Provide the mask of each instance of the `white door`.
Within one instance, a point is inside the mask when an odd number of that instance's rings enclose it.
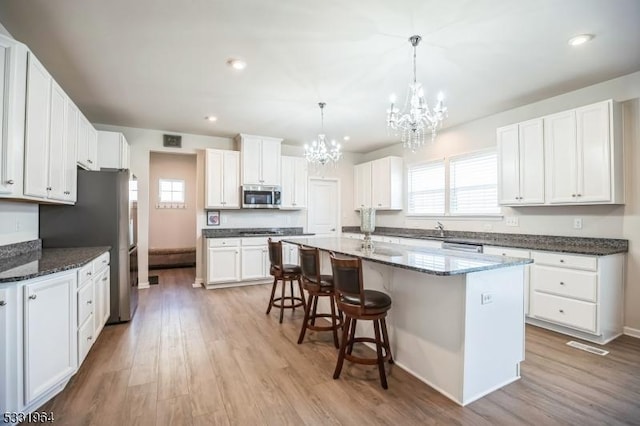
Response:
[[[268,139],[262,139],[261,156],[261,184],[266,185],[281,185],[281,140],[275,139]]]
[[[46,279],[25,285],[24,290],[24,393],[25,405],[30,403],[74,372],[76,358],[72,335],[74,324],[73,302],[75,282],[75,271],[64,275]]]
[[[66,172],[65,167],[65,147],[67,143],[65,130],[66,128],[66,107],[67,99],[66,95],[56,83],[52,81],[51,88],[50,124],[49,141],[49,168],[48,191],[48,198],[63,201],[67,200],[65,184],[65,176]]]
[[[241,264],[241,280],[249,280],[262,279],[267,275],[265,271],[265,262],[266,248],[263,246],[251,246],[249,247],[242,247]]]
[[[208,259],[207,268],[208,272],[207,283],[214,283],[237,282],[240,278],[240,247],[225,247],[223,248],[208,248]]]
[[[543,123],[542,119],[536,119],[519,124],[519,144],[520,148],[519,153],[520,201],[523,204],[545,204],[544,153]]]
[[[577,137],[579,159],[578,164],[578,202],[607,202],[611,200],[611,169],[610,156],[609,101],[576,109]]]
[[[554,203],[576,203],[577,187],[576,183],[577,175],[576,126],[575,111],[571,110],[550,116],[544,118],[545,149],[547,153],[547,173],[549,193],[549,202]]]
[[[505,205],[520,204],[520,160],[519,147],[518,124],[497,129],[497,145],[499,160],[499,203]]]
[[[339,184],[338,180],[309,178],[309,192],[308,197],[309,201],[308,210],[308,232],[316,234],[318,236],[338,236],[340,232],[339,228],[340,204]]]
[[[223,174],[222,178],[223,204],[225,208],[240,208],[239,160],[239,153],[236,151],[223,151]]]

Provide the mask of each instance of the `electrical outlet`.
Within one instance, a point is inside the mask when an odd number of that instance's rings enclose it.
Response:
[[[482,293],[481,296],[481,304],[483,305],[493,303],[493,293]]]
[[[221,219],[221,223],[223,224],[227,224],[228,220],[227,216],[226,215],[221,213],[220,215]]]
[[[574,218],[573,227],[575,229],[582,229],[583,225],[582,218]]]
[[[519,226],[519,222],[518,217],[506,217],[506,226],[514,227],[518,227]]]

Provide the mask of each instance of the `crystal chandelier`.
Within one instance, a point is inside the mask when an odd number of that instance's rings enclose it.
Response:
[[[413,83],[409,85],[409,90],[402,113],[395,106],[396,99],[394,94],[390,96],[391,105],[387,113],[387,124],[389,128],[399,133],[404,147],[414,151],[422,146],[425,141],[425,132],[431,131],[431,141],[435,139],[437,128],[441,126],[442,122],[447,116],[447,109],[443,103],[443,93],[438,94],[438,101],[434,109],[430,109],[424,98],[424,91],[421,84],[416,81],[416,48],[421,40],[420,35],[415,35],[409,38],[409,41],[413,47]]]
[[[321,102],[318,104],[321,112],[321,132],[318,136],[317,140],[312,141],[311,146],[305,143],[304,147],[305,151],[304,156],[309,163],[323,166],[329,162],[337,163],[342,156],[340,144],[337,144],[335,140],[331,140],[329,148],[327,145],[327,139],[324,130],[324,108],[327,103]]]

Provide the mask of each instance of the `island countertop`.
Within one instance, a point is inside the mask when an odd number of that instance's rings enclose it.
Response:
[[[324,251],[329,251],[339,254],[351,256],[378,263],[439,276],[459,275],[488,270],[527,264],[534,262],[529,259],[507,257],[473,253],[468,253],[451,250],[415,247],[398,244],[376,242],[374,251],[366,251],[361,248],[361,241],[347,238],[317,238],[291,239],[282,239],[287,243],[317,248]]]

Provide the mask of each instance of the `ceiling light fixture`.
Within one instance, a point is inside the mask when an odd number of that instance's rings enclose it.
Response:
[[[442,122],[447,116],[447,109],[443,103],[444,96],[441,91],[438,97],[438,101],[434,109],[430,109],[424,97],[424,91],[421,83],[417,83],[416,74],[416,48],[421,40],[421,36],[415,35],[409,38],[409,41],[413,47],[413,82],[409,85],[409,89],[402,112],[395,107],[396,97],[392,94],[390,98],[391,105],[387,113],[387,122],[388,128],[398,132],[404,147],[414,151],[419,148],[424,144],[424,135],[426,131],[431,131],[431,141],[435,140],[437,128],[441,126]]]
[[[568,44],[572,46],[578,46],[586,43],[590,41],[594,38],[594,35],[590,34],[581,34],[573,37],[568,40]]]
[[[205,116],[205,119],[211,122],[215,122],[219,119],[215,116]]]
[[[331,161],[335,165],[340,159],[342,155],[341,150],[341,145],[337,144],[335,140],[331,140],[330,147],[327,147],[327,139],[324,130],[324,108],[327,103],[321,102],[318,104],[321,112],[321,131],[316,140],[312,141],[311,146],[307,144],[304,145],[304,156],[309,163],[323,166]]]
[[[350,140],[350,136],[344,136],[343,139],[344,141],[348,141]]]
[[[247,64],[246,62],[240,59],[234,59],[232,58],[227,60],[227,64],[231,67],[236,70],[243,70],[246,68]]]

